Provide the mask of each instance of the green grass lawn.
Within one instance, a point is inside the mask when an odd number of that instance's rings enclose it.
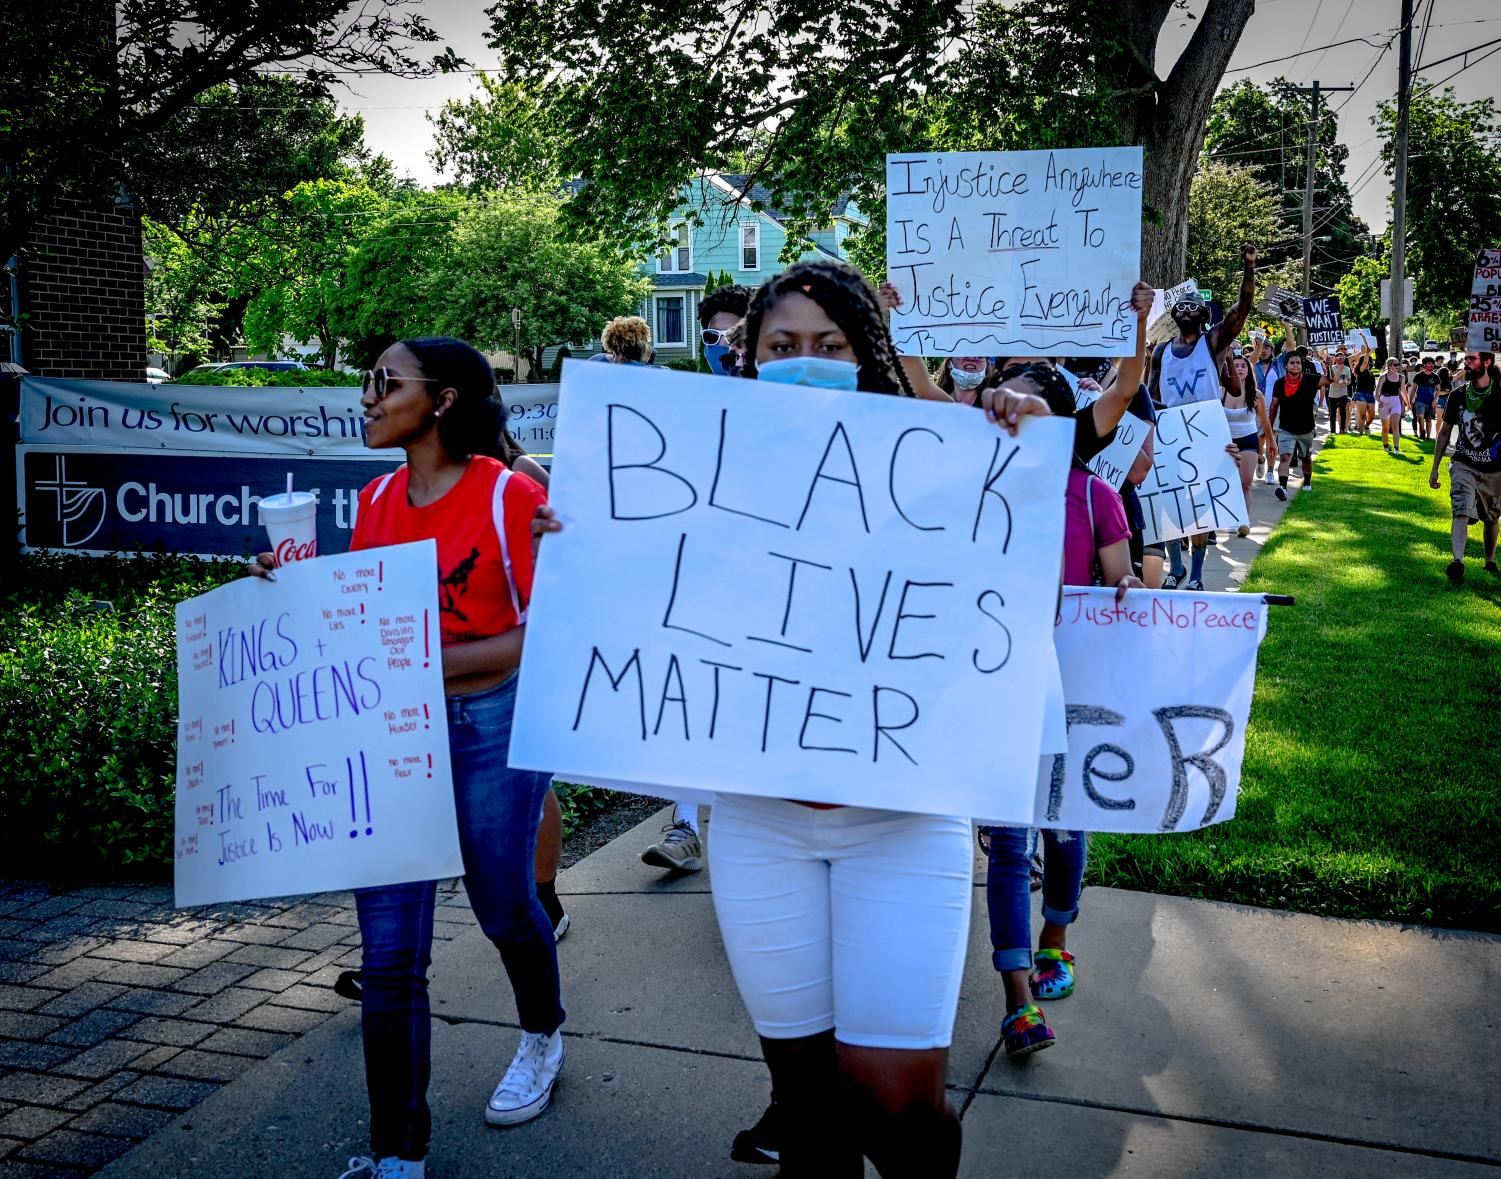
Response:
[[[1442,573],[1449,555],[1448,463],[1443,464],[1441,492],[1427,487],[1433,447],[1405,440],[1401,457],[1385,455],[1377,437],[1329,440],[1316,460],[1314,491],[1296,495],[1281,523],[1252,566],[1245,590],[1296,595],[1296,607],[1272,610],[1260,656],[1237,817],[1219,826],[1184,835],[1096,835],[1091,843],[1091,883],[1352,917],[1376,917],[1501,933],[1501,580],[1481,570],[1480,528],[1472,528],[1464,587],[1451,588]]]

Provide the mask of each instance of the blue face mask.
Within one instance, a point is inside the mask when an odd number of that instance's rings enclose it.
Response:
[[[851,391],[858,389],[858,365],[852,362],[823,357],[798,356],[774,360],[758,365],[758,379],[765,381]]]
[[[704,345],[704,352],[710,372],[716,375],[730,375],[733,368],[733,358],[729,364],[725,363],[726,358],[731,356],[732,350],[729,345],[722,344]]]

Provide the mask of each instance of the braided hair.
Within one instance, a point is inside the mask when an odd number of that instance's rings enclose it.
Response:
[[[520,449],[506,432],[506,409],[498,394],[493,370],[485,357],[469,344],[454,338],[436,336],[401,340],[400,344],[416,358],[424,376],[432,379],[425,387],[435,399],[447,388],[455,389],[455,400],[437,421],[438,437],[445,451],[456,460],[478,455],[498,458],[509,464]]]
[[[873,287],[857,269],[842,261],[822,258],[801,262],[763,284],[752,299],[745,320],[746,353],[745,376],[754,379],[757,375],[755,359],[764,318],[782,299],[791,294],[800,294],[812,299],[847,337],[858,361],[858,387],[861,391],[911,397],[916,396],[902,369],[889,328]]]

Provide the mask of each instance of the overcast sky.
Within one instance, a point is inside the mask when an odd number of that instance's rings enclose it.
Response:
[[[1359,85],[1356,94],[1335,94],[1341,140],[1352,148],[1346,178],[1354,189],[1355,211],[1378,233],[1389,219],[1390,181],[1376,158],[1380,149],[1371,122],[1378,101],[1393,96],[1397,83],[1397,45],[1383,54],[1380,50],[1400,22],[1400,0],[1257,0],[1256,12],[1241,39],[1225,82],[1247,77],[1262,83],[1281,75],[1302,86],[1317,78],[1324,86]],[[409,80],[382,77],[360,79],[357,91],[346,93],[344,106],[365,116],[368,144],[395,160],[398,170],[428,185],[438,179],[427,156],[433,134],[424,113],[439,108],[446,99],[466,97],[475,87],[471,75]],[[1501,4],[1494,0],[1416,0],[1420,14],[1432,13],[1421,61],[1430,63],[1501,36]],[[427,0],[422,6],[436,28],[460,54],[481,68],[494,63],[482,37],[488,25],[481,0]],[[1458,75],[1452,84],[1460,98],[1498,97],[1501,52]],[[1174,14],[1159,40],[1158,72],[1165,75],[1192,35],[1193,24]],[[1286,149],[1290,175],[1300,176],[1304,129],[1292,127]],[[1460,58],[1419,75],[1428,82],[1438,81],[1465,63]],[[1301,50],[1318,51],[1264,67],[1256,64]],[[1334,42],[1356,37],[1374,42],[1331,47]],[[1193,13],[1202,12],[1208,0],[1188,0]],[[1270,159],[1283,147],[1275,142],[1267,144]]]

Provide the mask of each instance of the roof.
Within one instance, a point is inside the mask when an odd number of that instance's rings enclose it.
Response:
[[[771,190],[759,180],[747,187],[748,176],[744,174],[716,173],[717,178],[734,191],[740,198],[763,206],[762,211],[780,224],[788,215],[786,211],[774,206]],[[853,198],[846,191],[834,201],[830,211],[832,217],[844,216]]]
[[[657,273],[649,275],[654,287],[659,288],[701,288],[707,284],[708,278],[705,274],[693,272],[667,274]]]

